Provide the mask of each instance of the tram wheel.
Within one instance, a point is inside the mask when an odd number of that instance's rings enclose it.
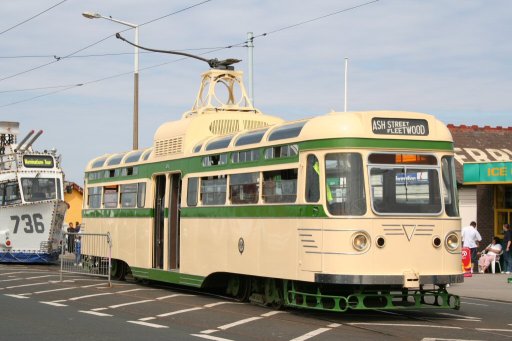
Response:
[[[127,272],[127,267],[126,263],[120,260],[112,259],[111,264],[111,278],[115,280],[120,280],[120,281],[124,280]]]
[[[248,301],[251,291],[251,285],[250,278],[243,276],[238,276],[234,275],[229,278],[227,292],[240,302],[244,302]]]

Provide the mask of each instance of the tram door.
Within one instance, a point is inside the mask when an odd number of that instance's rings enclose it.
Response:
[[[181,174],[170,174],[170,181],[169,209],[169,215],[168,219],[169,229],[168,252],[168,258],[169,270],[179,269],[180,237],[180,212],[179,207],[181,196]]]
[[[165,206],[166,175],[158,175],[155,179],[155,190],[154,213],[153,242],[153,268],[161,269],[163,268],[164,234]]]

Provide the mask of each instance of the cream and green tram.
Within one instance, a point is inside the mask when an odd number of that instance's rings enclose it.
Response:
[[[446,291],[446,285],[463,281],[461,264],[460,223],[457,204],[452,138],[445,125],[432,116],[418,113],[385,111],[333,113],[292,122],[261,114],[248,101],[240,79],[241,72],[227,70],[211,70],[203,75],[203,80],[195,106],[178,121],[165,123],[156,131],[153,148],[103,156],[90,160],[86,172],[86,197],[83,216],[87,232],[111,233],[112,239],[113,277],[122,278],[128,269],[135,278],[167,282],[196,287],[221,289],[237,298],[266,304],[339,311],[350,309],[394,309],[410,307],[459,308],[460,299]],[[215,86],[227,86],[230,95],[227,103],[216,104]],[[239,87],[241,101],[232,97],[234,86]]]

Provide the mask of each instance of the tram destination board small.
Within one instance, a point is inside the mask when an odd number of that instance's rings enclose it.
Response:
[[[429,132],[428,122],[423,119],[410,119],[388,118],[379,118],[377,117],[372,119],[372,130],[374,134],[393,135],[400,135],[423,136],[427,136]]]

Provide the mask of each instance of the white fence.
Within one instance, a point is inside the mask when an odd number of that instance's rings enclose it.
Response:
[[[61,262],[60,279],[63,280],[63,273],[75,273],[100,277],[104,277],[108,278],[109,287],[111,284],[111,255],[112,241],[109,233],[105,234],[85,233],[64,233],[60,258]]]

